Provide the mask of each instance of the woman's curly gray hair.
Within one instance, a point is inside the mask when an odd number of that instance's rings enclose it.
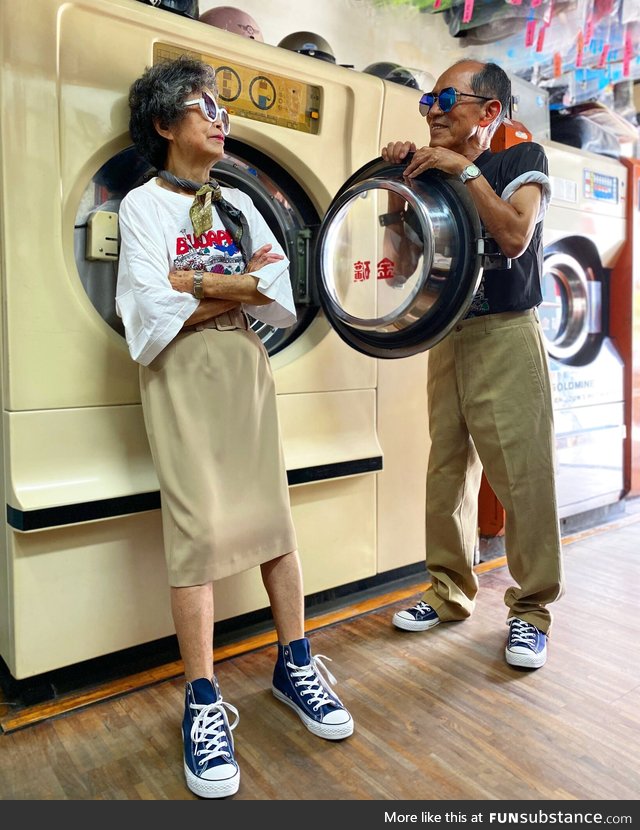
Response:
[[[206,87],[217,95],[217,89],[214,68],[205,62],[185,56],[181,56],[173,60],[164,61],[146,69],[144,73],[131,85],[129,92],[129,106],[130,110],[129,131],[137,151],[157,169],[162,169],[165,163],[169,142],[159,134],[155,127],[156,122],[162,129],[168,129],[180,121],[185,115],[185,110],[182,105],[187,96],[200,93]]]

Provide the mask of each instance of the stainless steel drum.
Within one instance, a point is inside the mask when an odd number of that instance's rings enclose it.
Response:
[[[560,363],[571,365],[583,365],[591,362],[599,350],[605,336],[602,325],[604,274],[597,251],[590,241],[574,237],[569,237],[545,247],[542,283],[543,301],[540,307],[540,318],[549,356]]]
[[[309,198],[292,177],[261,152],[228,139],[226,157],[212,169],[212,174],[221,184],[241,190],[251,198],[290,260],[290,276],[298,321],[283,330],[251,318],[251,327],[259,335],[270,355],[274,355],[301,335],[318,313],[318,304],[310,285],[310,256],[313,234],[319,223],[319,217]],[[153,171],[132,146],[114,155],[95,175],[84,192],[75,218],[74,235],[74,251],[80,278],[90,300],[103,319],[119,334],[124,335],[122,322],[116,313],[114,298],[116,286],[119,248],[118,215],[121,200],[128,191],[143,182]]]

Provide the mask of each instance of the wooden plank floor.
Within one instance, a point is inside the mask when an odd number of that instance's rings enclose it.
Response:
[[[507,630],[502,596],[511,582],[505,566],[482,574],[477,609],[467,622],[442,625],[427,633],[400,633],[389,624],[392,611],[407,604],[405,599],[311,633],[314,652],[332,657],[330,668],[339,681],[336,690],[350,707],[357,725],[353,737],[343,742],[328,742],[310,735],[290,709],[274,700],[269,689],[275,649],[271,645],[219,662],[217,671],[225,698],[240,710],[240,722],[234,734],[242,778],[236,800],[539,800],[637,799],[640,794],[640,613],[640,522],[634,521],[601,533],[595,532],[565,546],[566,594],[555,606],[555,623],[546,667],[533,673],[508,667],[502,657]],[[175,678],[0,736],[0,800],[196,800],[183,783],[180,732],[183,680]]]

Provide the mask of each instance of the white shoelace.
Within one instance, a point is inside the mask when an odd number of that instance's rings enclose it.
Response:
[[[516,641],[521,642],[528,646],[534,646],[537,638],[537,628],[531,624],[517,618],[516,618],[511,622],[510,637],[510,645],[513,645]]]
[[[230,759],[233,748],[233,738],[230,734],[231,746],[229,750],[227,734],[224,727],[229,727],[230,732],[236,727],[239,721],[239,714],[237,708],[223,700],[210,704],[201,704],[191,703],[190,707],[194,715],[190,735],[191,739],[196,745],[195,756],[199,758],[198,764],[202,766],[217,757],[226,756]],[[224,707],[230,710],[235,716],[235,720],[231,725]]]
[[[416,603],[416,605],[410,610],[414,610],[421,613],[427,613],[432,610],[431,606],[421,600]]]
[[[312,706],[314,711],[318,711],[319,707],[326,704],[342,704],[334,693],[329,694],[329,684],[336,685],[336,679],[322,661],[322,657],[331,663],[331,659],[324,655],[311,656],[311,661],[309,665],[300,667],[290,662],[286,663],[292,678],[301,678],[295,681],[295,687],[303,687],[300,693],[302,697],[309,696],[307,703]]]

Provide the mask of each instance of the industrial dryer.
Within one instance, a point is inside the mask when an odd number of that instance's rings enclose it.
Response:
[[[2,338],[3,553],[0,563],[0,653],[15,678],[24,678],[173,634],[162,545],[158,489],[143,427],[136,365],[131,361],[112,304],[117,254],[117,212],[120,199],[142,172],[129,151],[127,92],[132,81],[151,63],[186,51],[216,65],[222,96],[232,113],[232,134],[221,179],[249,189],[289,252],[300,320],[291,332],[260,332],[272,354],[292,502],[307,595],[354,584],[424,554],[420,509],[400,515],[414,486],[423,489],[427,442],[424,355],[407,358],[379,382],[379,361],[345,344],[318,306],[309,265],[315,230],[339,188],[392,138],[424,139],[424,122],[418,112],[415,90],[246,38],[130,0],[34,0],[0,6],[2,52],[1,105],[11,116],[0,123]],[[216,620],[225,619],[267,607],[267,598],[256,571],[233,576],[216,587]],[[415,435],[411,454],[400,436]],[[407,407],[396,407],[399,382]]]

